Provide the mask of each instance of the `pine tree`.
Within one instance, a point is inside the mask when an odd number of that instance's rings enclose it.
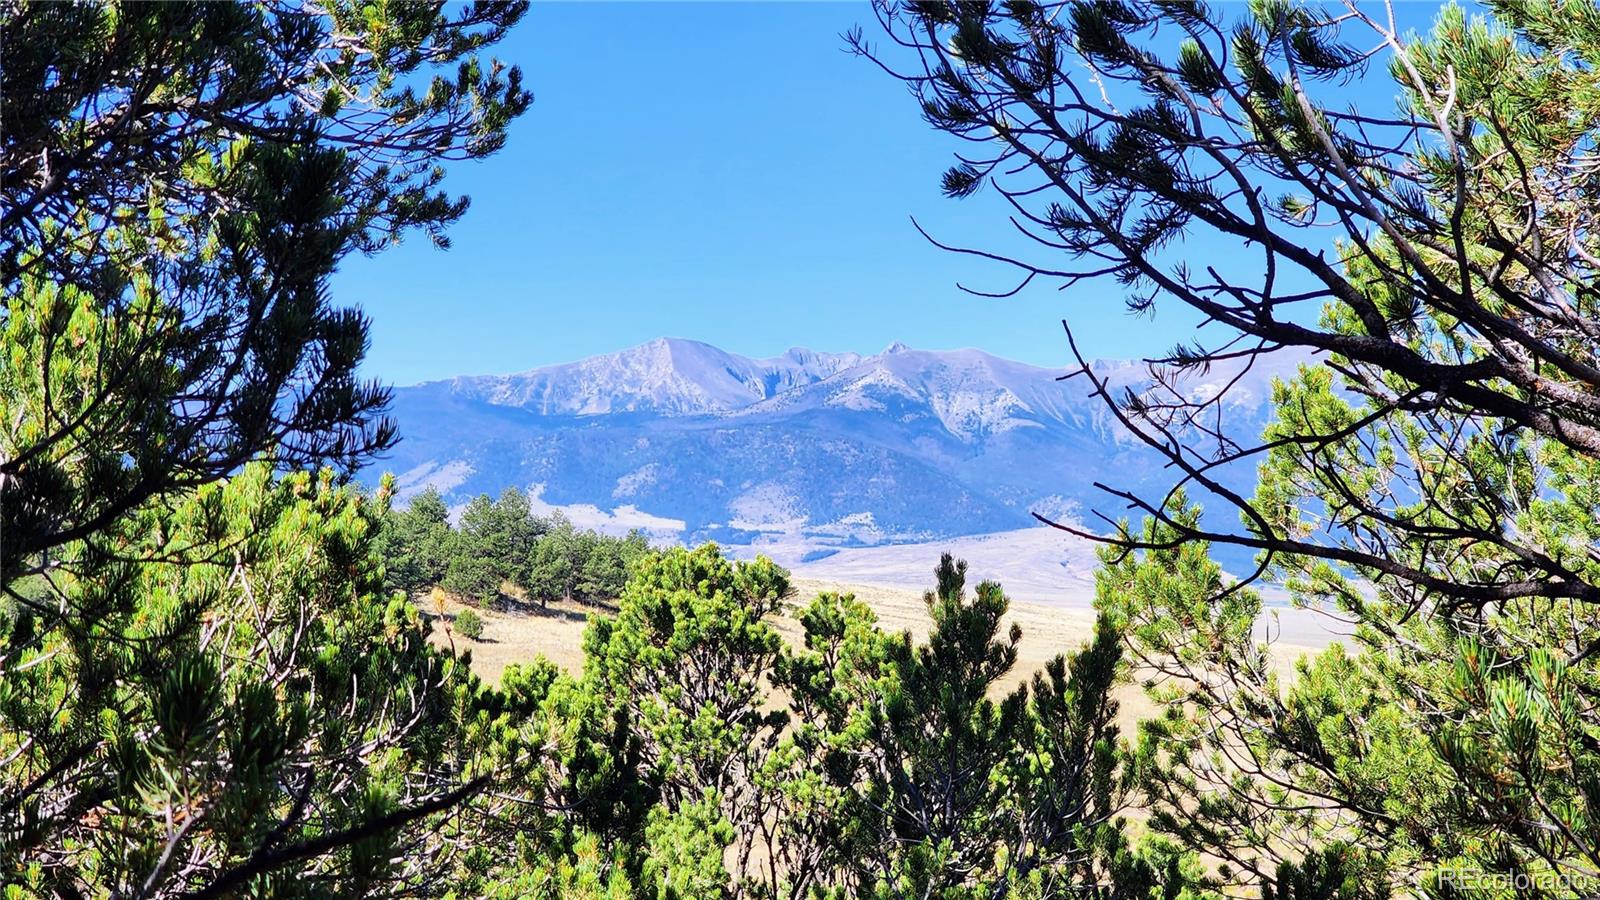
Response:
[[[966,565],[945,554],[935,573],[937,587],[923,597],[933,623],[927,644],[913,648],[907,640],[897,644],[887,663],[892,676],[873,723],[876,758],[864,794],[865,807],[883,810],[877,851],[868,856],[883,885],[898,893],[944,896],[967,881],[969,873],[994,871],[1006,819],[995,813],[1004,806],[1009,786],[998,776],[1023,728],[1027,693],[1020,690],[1009,693],[997,705],[988,693],[1014,666],[1021,630],[1015,625],[1001,638],[1001,620],[1009,605],[998,584],[985,581],[970,598],[965,589]]]
[[[527,587],[531,595],[547,605],[550,600],[572,600],[579,592],[579,587],[584,571],[584,539],[571,522],[558,512],[551,517],[544,532],[534,545],[527,568]]]
[[[1162,841],[1131,846],[1119,818],[1131,800],[1132,771],[1123,766],[1111,692],[1121,678],[1122,634],[1103,619],[1092,642],[1076,653],[1057,657],[1027,685],[999,694],[1014,665],[1020,629],[1001,627],[1009,602],[998,584],[985,581],[971,596],[965,591],[965,564],[945,554],[935,572],[937,588],[924,596],[933,622],[926,644],[878,630],[870,610],[849,596],[824,594],[801,613],[806,648],[781,662],[778,682],[789,695],[796,725],[785,749],[791,768],[782,784],[793,811],[784,836],[790,858],[800,857],[812,883],[845,889],[852,896],[908,896],[1145,897],[1158,890],[1175,894],[1205,885],[1194,859]]]
[[[0,441],[0,578],[8,583],[45,567],[41,555],[96,538],[151,499],[190,491],[262,458],[284,466],[351,465],[391,442],[394,430],[382,414],[388,392],[355,376],[367,340],[362,314],[330,305],[324,286],[333,266],[350,251],[375,251],[417,229],[444,243],[444,228],[464,213],[467,201],[443,193],[441,160],[483,158],[503,145],[507,124],[530,105],[518,72],[479,56],[522,16],[526,4],[477,3],[451,10],[434,4],[73,4],[19,2],[0,11],[7,60],[0,72],[0,225],[0,279],[6,295],[0,392],[9,416]]]
[[[18,606],[0,625],[8,666],[0,707],[5,806],[0,865],[24,890],[43,895],[221,895],[247,884],[280,891],[309,876],[344,894],[422,886],[447,864],[453,848],[429,841],[431,814],[470,795],[475,786],[442,750],[459,719],[473,717],[471,698],[442,691],[456,665],[428,647],[426,625],[412,606],[382,593],[380,559],[371,551],[378,520],[371,501],[335,484],[332,472],[276,478],[258,464],[225,483],[206,487],[173,509],[151,508],[121,523],[111,537],[133,559],[168,555],[170,562],[136,562],[110,557],[83,560],[56,575],[62,600],[96,614],[87,633],[62,628],[34,609]]]
[[[750,563],[730,563],[710,544],[691,551],[675,548],[643,560],[621,596],[615,620],[600,619],[585,637],[586,673],[593,671],[592,690],[625,716],[639,734],[640,761],[659,794],[646,827],[644,875],[671,896],[715,896],[762,863],[753,850],[770,805],[760,773],[777,742],[786,715],[770,708],[768,677],[782,649],[779,634],[768,620],[790,592],[787,573],[763,558]],[[724,854],[729,854],[732,874],[724,868]]]
[[[411,499],[405,509],[390,512],[384,519],[380,540],[380,553],[386,561],[386,585],[409,596],[441,583],[446,573],[452,536],[447,509],[439,492],[430,485]]]
[[[482,618],[471,609],[464,609],[453,618],[452,625],[454,632],[467,639],[475,641],[480,639],[483,635],[484,626]]]
[[[493,604],[500,595],[502,583],[509,577],[514,563],[506,554],[505,541],[495,503],[487,494],[481,494],[470,500],[462,512],[458,526],[450,536],[448,547],[448,558],[441,587],[468,602],[484,605]]]
[[[535,544],[545,527],[543,521],[532,515],[528,493],[516,488],[506,488],[491,507],[484,528],[483,538],[487,545],[489,555],[497,561],[505,577],[526,586],[526,568]]]
[[[1061,527],[1109,543],[1097,602],[1122,630],[1141,675],[1164,685],[1165,715],[1145,726],[1138,757],[1156,828],[1215,858],[1230,889],[1308,895],[1381,893],[1388,886],[1452,895],[1468,884],[1530,884],[1554,897],[1594,894],[1600,854],[1593,733],[1600,598],[1600,325],[1592,154],[1600,109],[1600,12],[1593,2],[1492,2],[1479,12],[1446,5],[1429,33],[1403,34],[1381,7],[1272,0],[1232,9],[1191,2],[1095,2],[879,5],[895,49],[881,54],[856,33],[853,46],[904,75],[933,126],[970,142],[942,185],[953,198],[997,190],[1039,252],[983,254],[1019,266],[1021,284],[1116,278],[1135,312],[1181,304],[1205,319],[1206,330],[1155,359],[1150,390],[1118,395],[1079,355],[1080,373],[1122,427],[1168,461],[1183,490],[1150,496],[1108,485],[1113,502],[1145,518],[1100,535],[1066,522]],[[1297,603],[1330,611],[1354,637],[1280,677],[1260,640],[1263,600],[1245,581],[1278,578]],[[1274,387],[1275,420],[1262,437],[1240,433],[1227,414],[1233,374],[1284,347],[1309,351],[1310,363]],[[1256,568],[1229,578],[1206,555],[1222,543],[1258,552]],[[1351,82],[1394,94],[1394,108],[1353,108]],[[1228,466],[1260,476],[1254,492],[1231,489]],[[1202,374],[1221,366],[1223,391],[1198,389]],[[1185,258],[1185,241],[1203,238],[1208,260]]]
[[[442,809],[477,804],[491,774],[523,775],[527,751],[515,729],[484,727],[483,696],[458,663],[429,648],[418,612],[384,593],[374,540],[388,491],[366,500],[336,484],[392,439],[384,389],[356,378],[368,335],[362,314],[330,304],[327,279],[339,261],[421,230],[438,240],[467,204],[442,192],[441,160],[489,155],[530,101],[517,73],[480,57],[522,15],[523,5],[68,4],[20,2],[0,7],[5,59],[0,71],[0,284],[0,409],[0,591],[0,872],[24,895],[199,897],[320,891],[338,895],[415,892],[453,870],[460,843],[436,840]]]
[[[612,600],[620,596],[633,568],[649,550],[648,541],[642,532],[633,529],[624,539],[594,533],[590,538],[584,551],[582,569],[575,591],[588,602],[602,602]]]

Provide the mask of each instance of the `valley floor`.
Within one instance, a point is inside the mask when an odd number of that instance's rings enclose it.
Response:
[[[531,661],[541,655],[575,675],[583,665],[582,638],[589,614],[609,614],[610,608],[557,601],[544,610],[535,605],[482,611],[483,639],[475,642],[454,636],[454,646],[470,650],[472,670],[487,682],[497,682],[507,666]],[[1077,606],[1014,599],[1007,619],[1018,623],[1023,630],[1017,664],[1004,689],[1029,681],[1056,654],[1077,649],[1093,635],[1094,613],[1084,604]],[[885,630],[909,630],[917,639],[925,635],[930,622],[920,592],[906,587],[859,585],[801,576],[794,579],[796,608],[823,591],[850,592],[873,608]],[[1280,666],[1289,671],[1297,658],[1325,647],[1332,635],[1323,616],[1301,610],[1281,609],[1273,626],[1274,654]],[[1138,685],[1125,685],[1120,693],[1124,726],[1154,714],[1155,709]],[[783,615],[774,623],[787,640],[798,644],[802,628],[792,615]],[[436,618],[434,641],[444,646],[453,640]],[[463,607],[448,601],[443,612],[451,617]]]

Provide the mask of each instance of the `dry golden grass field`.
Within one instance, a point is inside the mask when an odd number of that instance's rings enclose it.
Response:
[[[475,642],[449,635],[442,619],[435,619],[434,642],[444,645],[453,640],[456,647],[470,650],[472,670],[487,682],[495,683],[508,665],[531,661],[541,654],[567,671],[578,675],[582,666],[582,638],[589,614],[609,615],[610,608],[557,602],[544,609],[526,603],[511,608],[480,611],[484,624],[483,639]],[[1016,666],[1004,690],[1027,681],[1058,653],[1075,650],[1092,636],[1094,617],[1091,611],[1025,601],[1013,601],[1007,619],[1019,623],[1023,632]],[[915,637],[924,637],[930,622],[920,593],[903,589],[844,584],[797,577],[792,605],[798,608],[823,591],[850,592],[873,608],[885,630],[910,630]],[[1121,718],[1124,727],[1154,714],[1156,708],[1137,683],[1120,688]],[[1294,660],[1319,647],[1278,642],[1273,649],[1284,672],[1291,670]],[[802,630],[792,615],[782,615],[775,623],[782,636],[798,644]],[[447,619],[461,609],[460,605],[446,599],[442,607]],[[424,598],[420,604],[431,613],[434,602]]]

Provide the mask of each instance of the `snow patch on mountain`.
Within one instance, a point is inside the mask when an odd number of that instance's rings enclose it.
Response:
[[[396,476],[396,500],[403,501],[431,486],[441,493],[447,493],[464,483],[473,473],[474,469],[470,463],[458,459],[441,464],[436,461],[429,461],[413,467]]]
[[[635,495],[645,488],[655,483],[661,467],[658,463],[648,463],[618,478],[612,493],[613,499],[619,499]]]
[[[551,504],[543,498],[547,486],[541,482],[530,486],[528,490],[531,511],[536,515],[547,516],[559,512],[577,527],[617,536],[622,536],[635,529],[641,530],[653,538],[660,540],[680,541],[688,527],[684,520],[653,515],[627,503],[606,511],[591,503]]]
[[[808,520],[800,500],[792,489],[780,482],[768,481],[750,487],[728,503],[728,509],[733,517],[728,524],[734,528],[752,531],[798,532],[805,526]]]

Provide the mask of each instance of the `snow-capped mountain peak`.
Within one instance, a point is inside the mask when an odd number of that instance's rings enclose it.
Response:
[[[679,338],[660,338],[622,351],[503,376],[468,376],[418,387],[436,389],[443,385],[456,396],[498,406],[515,407],[540,416],[590,416],[620,413],[648,413],[660,415],[700,415],[735,410],[802,385],[812,383],[859,361],[859,355],[820,353],[796,347],[772,359],[752,359],[727,352],[702,342]]]
[[[677,538],[753,545],[782,534],[818,547],[917,540],[1026,527],[1031,511],[1091,510],[1104,501],[1095,481],[1141,491],[1170,483],[1159,459],[1110,417],[1087,379],[1059,380],[1069,370],[1023,364],[978,350],[917,350],[898,343],[873,356],[793,348],[764,360],[734,354],[698,341],[664,338],[614,353],[511,375],[464,377],[396,390],[393,410],[403,439],[386,464],[399,475],[402,495],[431,483],[452,503],[513,486],[540,488],[540,501],[609,527],[668,528]],[[1232,384],[1225,410],[1242,433],[1263,425],[1270,379],[1294,361],[1267,361]],[[1095,362],[1096,378],[1113,389],[1148,390],[1149,368],[1140,362]],[[1181,388],[1203,397],[1240,373],[1217,370],[1197,374]],[[1234,486],[1245,490],[1254,473],[1245,467]]]

